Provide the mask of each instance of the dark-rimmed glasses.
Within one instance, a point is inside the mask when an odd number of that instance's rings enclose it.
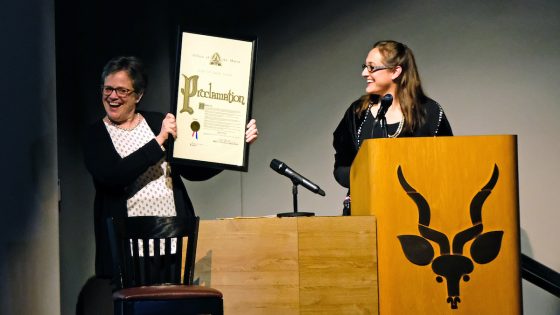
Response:
[[[368,72],[371,73],[381,70],[388,69],[390,68],[386,66],[376,66],[363,64],[362,67],[362,71],[367,68]]]
[[[136,91],[124,88],[119,87],[115,88],[110,86],[101,86],[101,90],[103,94],[103,95],[107,96],[111,95],[113,91],[115,91],[118,97],[123,97],[121,98],[127,97],[132,93]]]

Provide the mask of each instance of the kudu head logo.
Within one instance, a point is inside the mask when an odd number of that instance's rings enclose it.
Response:
[[[421,236],[415,235],[399,235],[398,238],[407,259],[414,264],[424,266],[431,264],[433,272],[437,275],[436,281],[441,283],[445,279],[447,286],[447,303],[450,303],[452,309],[458,309],[458,302],[461,302],[459,289],[461,279],[465,281],[471,280],[469,275],[474,269],[473,261],[479,264],[485,264],[495,260],[500,250],[503,231],[492,231],[483,233],[483,226],[481,214],[483,203],[490,194],[498,179],[499,175],[498,168],[495,164],[492,176],[486,185],[475,195],[470,204],[470,214],[472,225],[454,235],[451,247],[448,236],[430,227],[430,207],[426,199],[407,182],[399,165],[397,172],[399,182],[408,195],[417,205],[419,216],[418,230]],[[465,244],[474,239],[470,249],[471,259],[463,254],[463,248]],[[439,255],[435,257],[434,249],[429,240],[439,244]]]

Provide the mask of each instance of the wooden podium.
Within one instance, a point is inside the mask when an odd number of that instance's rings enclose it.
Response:
[[[351,169],[352,216],[375,215],[377,223],[379,310],[381,315],[398,314],[518,314],[522,312],[521,299],[519,222],[516,136],[462,136],[450,137],[379,139],[365,141],[358,154]]]

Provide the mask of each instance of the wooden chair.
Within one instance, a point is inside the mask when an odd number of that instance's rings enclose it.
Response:
[[[115,315],[184,314],[223,314],[223,297],[220,291],[210,288],[193,285],[193,281],[199,218],[161,217],[145,216],[147,217],[128,217],[122,220],[109,219],[108,223],[114,264],[115,284],[115,290],[113,296]],[[172,240],[176,238],[176,251],[172,253]],[[184,238],[187,238],[186,257],[183,248]],[[152,254],[149,250],[150,239],[153,239]],[[160,239],[164,241],[163,249],[160,243]],[[138,240],[142,240],[142,246],[138,245]]]

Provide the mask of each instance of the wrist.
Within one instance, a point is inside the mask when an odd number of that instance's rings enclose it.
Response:
[[[162,139],[164,138],[160,135],[159,135],[155,137],[156,140],[160,146],[163,146],[164,142],[165,144],[165,139]]]

